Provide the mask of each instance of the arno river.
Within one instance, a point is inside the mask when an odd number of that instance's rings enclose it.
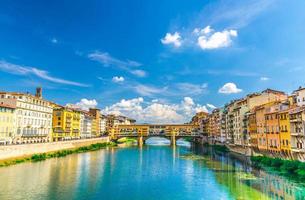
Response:
[[[251,169],[247,164],[231,156],[207,152],[205,148],[178,146],[174,148],[167,146],[152,146],[148,145],[141,148],[136,147],[120,148],[110,148],[88,153],[70,155],[63,158],[57,158],[35,163],[26,163],[8,167],[0,168],[0,199],[48,199],[52,200],[59,199],[117,199],[144,200],[155,199],[159,200],[198,199],[256,199],[305,199],[305,187],[300,183],[295,183],[282,177]],[[204,156],[199,159],[189,159],[181,156],[192,152]]]

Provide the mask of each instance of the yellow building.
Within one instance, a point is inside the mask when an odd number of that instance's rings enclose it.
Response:
[[[56,107],[55,109],[54,107],[53,118],[53,129],[52,140],[55,141],[67,140],[80,138],[80,111],[65,107]]]
[[[0,144],[11,144],[14,136],[14,115],[15,107],[11,106],[12,105],[5,104],[1,103],[3,104],[0,104]]]
[[[289,115],[289,111],[288,109],[280,112],[278,113],[279,117],[280,135],[281,151],[285,156],[290,157],[291,157],[291,137],[290,126]]]

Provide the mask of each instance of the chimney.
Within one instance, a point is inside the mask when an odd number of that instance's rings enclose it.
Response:
[[[36,93],[35,96],[39,98],[42,98],[42,88],[41,87],[37,87],[36,89]]]

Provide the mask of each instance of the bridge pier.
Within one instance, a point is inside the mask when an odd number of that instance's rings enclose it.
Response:
[[[145,139],[144,141],[143,136],[139,136],[137,139],[138,146],[140,146],[140,147],[144,145],[145,143]]]
[[[171,137],[170,143],[171,141],[171,146],[176,146],[176,137],[177,136],[173,135]]]

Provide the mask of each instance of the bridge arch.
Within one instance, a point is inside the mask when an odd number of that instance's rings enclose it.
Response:
[[[111,136],[111,139],[118,139],[122,137],[135,137],[138,139],[138,143],[139,145],[143,145],[148,138],[155,137],[161,137],[169,139],[171,141],[171,145],[176,145],[176,140],[180,139],[181,138],[195,138],[200,136],[199,127],[199,126],[191,124],[133,124],[131,125],[118,125],[113,128],[112,128],[110,136]]]

